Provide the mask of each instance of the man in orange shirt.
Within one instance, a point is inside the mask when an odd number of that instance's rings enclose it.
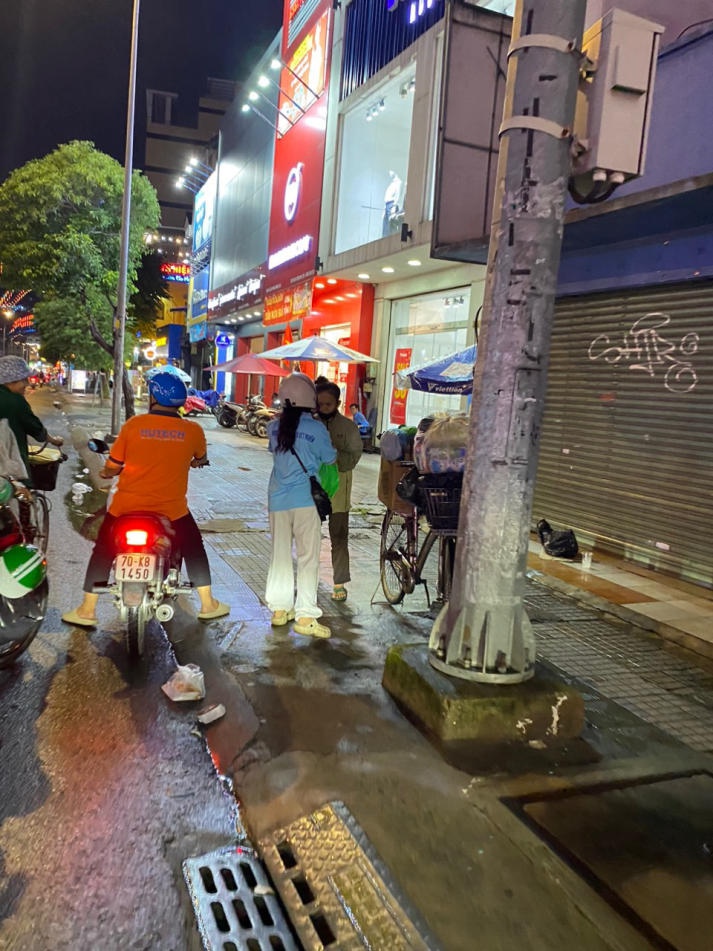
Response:
[[[104,478],[119,477],[115,493],[108,504],[108,511],[98,535],[86,572],[83,601],[77,608],[64,614],[61,619],[69,624],[85,627],[96,627],[96,607],[98,596],[93,590],[95,584],[107,582],[113,561],[112,526],[117,516],[138,511],[161,514],[170,520],[190,578],[200,598],[199,620],[210,620],[228,615],[230,608],[212,596],[210,570],[201,534],[187,507],[188,469],[208,465],[206,440],[202,428],[196,423],[180,417],[178,413],[187,396],[185,384],[174,373],[164,372],[155,375],[149,382],[149,414],[131,418],[125,423],[111,449],[110,455],[100,474]]]

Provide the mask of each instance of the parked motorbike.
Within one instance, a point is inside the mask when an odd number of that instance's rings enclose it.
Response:
[[[279,414],[279,410],[263,405],[254,408],[247,419],[247,429],[249,433],[260,438],[267,438],[267,424]]]
[[[117,517],[113,529],[113,546],[115,554],[110,583],[105,586],[94,586],[95,593],[110,593],[120,613],[121,620],[125,625],[125,642],[130,661],[135,661],[144,653],[145,627],[154,616],[161,624],[170,621],[175,613],[172,603],[180,594],[192,592],[192,584],[182,580],[180,572],[182,557],[177,547],[170,521],[163,516],[148,512],[134,512]],[[104,455],[109,452],[109,445],[101,439],[91,439],[88,443],[89,449]]]
[[[219,425],[225,428],[233,428],[237,426],[239,418],[244,411],[245,407],[241,404],[233,403],[222,398],[219,402],[214,412]]]
[[[45,617],[49,589],[46,560],[43,552],[25,542],[19,521],[9,504],[14,496],[14,488],[8,479],[0,476],[0,669],[10,667],[29,646],[35,637]]]

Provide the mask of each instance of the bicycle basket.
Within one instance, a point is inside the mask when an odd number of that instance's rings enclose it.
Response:
[[[41,491],[50,491],[55,490],[60,463],[66,458],[60,450],[54,447],[46,446],[39,452],[35,453],[31,451],[29,455],[30,473],[33,487]]]
[[[419,485],[420,507],[432,529],[447,532],[457,533],[460,508],[461,488],[460,481],[446,485],[437,486]]]

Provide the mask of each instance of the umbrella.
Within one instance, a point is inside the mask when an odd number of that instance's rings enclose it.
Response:
[[[224,363],[206,367],[207,370],[215,372],[224,372],[238,374],[248,374],[283,377],[289,375],[288,371],[260,355],[252,353],[247,353]]]
[[[261,353],[261,357],[278,360],[297,361],[301,360],[354,363],[378,362],[378,360],[347,347],[335,344],[323,337],[317,336],[310,336],[289,344],[283,345]]]
[[[191,383],[191,378],[188,373],[172,364],[162,365],[154,366],[143,374],[147,381],[149,380],[158,373],[170,373],[177,376],[185,383]]]
[[[471,346],[425,365],[397,371],[395,375],[398,383],[401,387],[439,394],[467,395],[473,392],[473,374],[477,351],[477,346]]]

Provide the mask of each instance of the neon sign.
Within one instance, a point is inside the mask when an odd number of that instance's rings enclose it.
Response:
[[[174,282],[188,283],[190,279],[191,269],[189,264],[184,264],[165,262],[160,265],[160,271],[165,281]]]
[[[395,11],[403,2],[408,4],[407,20],[409,24],[414,24],[422,17],[432,10],[436,6],[437,0],[386,0],[386,5],[389,12]]]

